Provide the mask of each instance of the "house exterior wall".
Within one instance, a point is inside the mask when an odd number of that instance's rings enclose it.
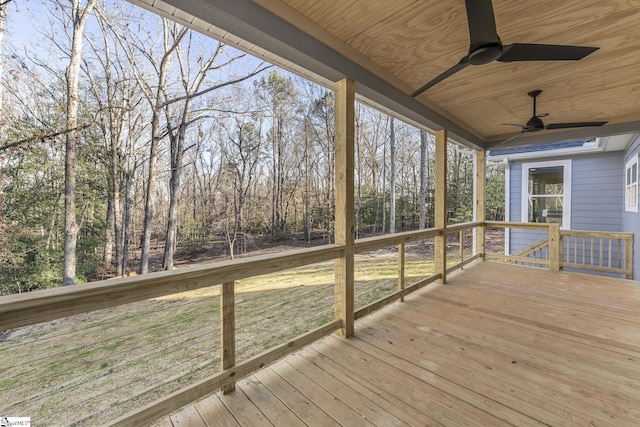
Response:
[[[571,196],[570,228],[576,230],[617,231],[623,231],[624,193],[624,152],[614,152],[587,154],[575,156],[551,157],[543,160],[547,161],[571,159]],[[523,164],[532,162],[525,160],[518,160],[510,162],[509,217],[510,221],[521,222],[522,206],[522,178]],[[547,233],[538,231],[514,229],[510,231],[508,252],[512,253],[528,245],[533,241],[547,235]],[[640,217],[636,214],[635,218],[628,220],[628,227],[635,227],[636,232],[640,234]],[[636,263],[635,272],[640,267]]]
[[[622,231],[634,233],[634,273],[633,280],[640,280],[640,213],[636,212],[629,212],[625,211],[623,206],[622,215]],[[624,159],[622,165],[622,173],[624,173],[624,166],[631,157],[637,155],[640,151],[640,138],[637,138],[627,149],[624,154]],[[620,181],[623,182],[623,175],[621,175]]]

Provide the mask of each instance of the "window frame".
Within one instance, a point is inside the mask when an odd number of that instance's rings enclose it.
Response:
[[[639,177],[640,173],[639,168],[638,155],[636,152],[625,164],[624,180],[625,188],[625,211],[638,213],[638,197]],[[635,182],[629,184],[627,181],[627,177],[629,170],[633,168],[634,164],[636,168]],[[635,204],[633,205],[629,203],[629,189],[635,186]]]
[[[571,175],[572,159],[566,159],[564,160],[558,160],[523,163],[521,177],[522,177],[521,198],[521,222],[529,223],[528,215],[529,199],[529,173],[530,169],[563,166],[563,213],[561,229],[571,229]]]

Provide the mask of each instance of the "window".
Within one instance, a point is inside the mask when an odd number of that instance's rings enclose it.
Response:
[[[625,192],[625,211],[638,212],[638,155],[634,155],[626,164]]]
[[[522,183],[522,209],[521,220],[525,222],[558,223],[565,229],[570,228],[571,160],[554,161],[523,164]]]

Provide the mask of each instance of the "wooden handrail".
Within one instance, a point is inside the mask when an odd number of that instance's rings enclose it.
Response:
[[[486,227],[495,228],[519,228],[526,229],[543,230],[547,231],[549,227],[549,223],[534,223],[516,222],[494,221],[485,221],[484,224]]]
[[[327,245],[317,248],[310,248],[213,263],[209,263],[172,270],[85,284],[81,285],[36,291],[0,297],[0,331],[57,319],[62,317],[104,309],[144,300],[235,281],[256,276],[285,270],[338,258],[344,249],[343,245]],[[445,230],[432,228],[361,239],[355,241],[355,252],[360,253],[443,235]],[[482,222],[470,222],[451,226],[446,229],[447,234],[480,226]]]
[[[635,233],[625,232],[608,232],[600,231],[578,230],[561,230],[561,236],[571,236],[592,238],[611,239],[633,239]]]
[[[357,254],[403,244],[422,240],[433,237],[443,235],[443,229],[430,228],[432,229],[427,229],[411,231],[371,237],[355,240],[355,253]]]
[[[63,317],[97,310],[215,285],[335,259],[341,255],[344,248],[340,245],[328,245],[317,248],[300,249],[276,254],[268,254],[253,257],[187,267],[175,270],[59,288],[36,291],[0,297],[0,331],[8,329],[52,320]]]

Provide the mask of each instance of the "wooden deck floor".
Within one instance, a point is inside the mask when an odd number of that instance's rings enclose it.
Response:
[[[450,276],[448,286],[436,285],[408,296],[405,303],[396,303],[356,323],[356,337],[346,340],[331,336],[239,382],[236,392],[226,396],[215,394],[162,421],[162,426],[335,426],[398,426],[402,425],[491,426],[509,425],[598,426],[640,425],[640,283],[567,272],[558,273],[486,262],[478,263]]]

